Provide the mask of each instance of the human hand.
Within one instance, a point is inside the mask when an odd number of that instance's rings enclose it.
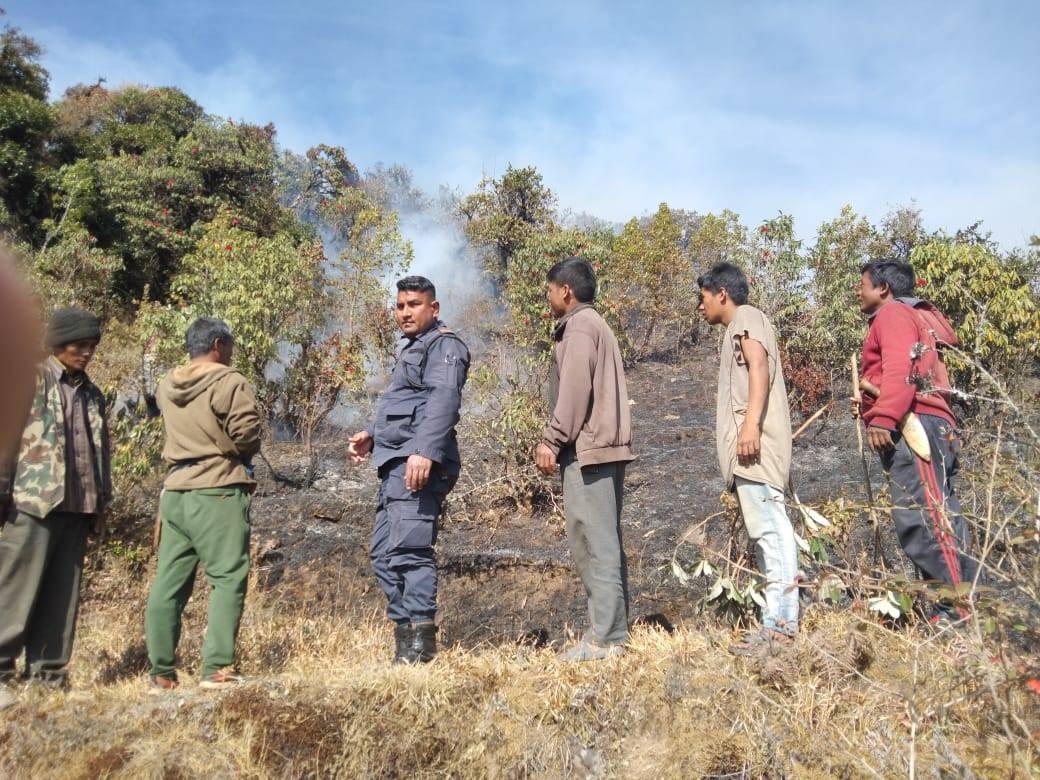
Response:
[[[535,451],[535,462],[536,466],[540,472],[547,476],[551,476],[556,472],[558,467],[556,455],[548,445],[541,441]]]
[[[367,431],[360,431],[352,435],[348,440],[348,453],[352,462],[357,463],[363,462],[373,448],[374,443],[371,434]]]
[[[0,529],[4,526],[13,512],[13,501],[11,495],[0,495]]]
[[[738,433],[737,446],[737,453],[738,463],[743,466],[753,465],[759,461],[761,450],[761,431],[759,425],[749,420],[745,420]]]
[[[88,534],[94,538],[95,544],[99,547],[103,546],[107,538],[108,524],[108,510],[104,509],[96,514],[91,521]]]
[[[875,426],[868,426],[866,430],[867,432],[868,443],[872,451],[879,454],[890,449],[894,448],[895,445],[892,439],[891,431],[887,429]]]
[[[861,398],[854,396],[849,399],[849,409],[851,416],[855,419],[859,419],[861,412]]]
[[[430,476],[433,463],[431,459],[419,454],[414,454],[408,457],[406,465],[405,480],[404,478],[406,488],[413,492],[421,491],[427,484]]]

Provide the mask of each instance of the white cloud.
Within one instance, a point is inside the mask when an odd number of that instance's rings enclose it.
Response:
[[[596,3],[561,6],[473,7],[448,20],[417,7],[383,19],[377,11],[329,22],[329,29],[355,32],[349,43],[306,51],[265,50],[266,39],[242,34],[225,58],[205,67],[187,60],[155,31],[150,39],[131,38],[117,47],[77,38],[66,28],[47,27],[29,31],[47,46],[45,60],[57,89],[103,74],[112,86],[124,81],[177,85],[215,114],[261,123],[275,121],[281,143],[298,151],[319,142],[343,145],[362,169],[382,160],[413,167],[418,182],[432,192],[440,183],[469,192],[483,174],[499,174],[507,164],[537,166],[564,206],[618,221],[654,210],[659,202],[702,211],[732,208],[752,224],[782,209],[794,215],[803,238],[848,202],[874,219],[915,197],[929,226],[955,229],[981,218],[1006,246],[1018,245],[1039,228],[1034,204],[1040,200],[1040,150],[1033,137],[1038,102],[1023,65],[1034,59],[1023,36],[991,19],[966,18],[964,9],[889,5],[853,13],[766,3],[724,9],[687,4],[653,14]]]

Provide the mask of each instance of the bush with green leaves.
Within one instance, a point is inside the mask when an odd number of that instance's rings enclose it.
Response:
[[[1017,373],[1025,366],[1033,365],[1040,356],[1040,303],[1035,286],[1037,282],[1036,268],[1027,257],[1000,254],[989,243],[936,238],[917,245],[909,256],[917,274],[925,284],[919,292],[944,312],[954,325],[961,343],[960,350],[946,350],[945,361],[952,373],[951,380],[962,389],[971,390],[977,385],[980,369],[1007,376]]]
[[[280,343],[299,343],[324,324],[325,315],[323,254],[319,242],[309,241],[297,244],[291,236],[280,232],[269,238],[241,229],[236,218],[226,211],[212,222],[192,253],[185,256],[180,272],[172,281],[172,293],[179,309],[191,319],[197,316],[217,316],[228,322],[236,338],[235,364],[257,387],[265,383],[267,367],[277,358]]]
[[[499,179],[487,177],[481,180],[475,192],[462,199],[458,206],[459,212],[465,221],[464,229],[471,242],[486,250],[486,270],[493,283],[500,284],[506,279],[513,256],[534,236],[552,232],[556,226],[555,210],[556,198],[550,189],[544,185],[541,174],[533,167],[515,168],[510,165]]]
[[[652,217],[642,223],[635,219],[630,220],[613,242],[613,258],[606,273],[604,299],[617,318],[623,338],[623,350],[627,359],[644,357],[657,349],[674,349],[697,328],[699,317],[691,319],[689,309],[676,305],[678,301],[696,300],[696,285],[691,265],[681,251],[682,228],[667,204],[662,203]]]
[[[608,280],[612,259],[610,233],[589,233],[577,229],[555,230],[532,235],[513,256],[507,271],[503,294],[510,317],[508,336],[511,342],[521,347],[547,350],[555,324],[547,302],[547,272],[554,264],[571,256],[578,256],[588,261],[597,274],[600,290],[597,296],[597,308],[607,316],[615,315],[614,302],[604,295],[604,288],[609,286]]]

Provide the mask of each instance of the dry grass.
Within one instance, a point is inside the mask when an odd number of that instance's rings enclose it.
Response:
[[[0,775],[31,777],[294,777],[309,776],[582,777],[800,777],[934,775],[1028,776],[1040,769],[1035,745],[1008,717],[1035,731],[1040,723],[1040,698],[1026,690],[1012,669],[1030,659],[1009,660],[1008,650],[986,646],[971,629],[929,637],[917,629],[893,631],[850,611],[809,610],[797,646],[781,658],[749,663],[727,654],[728,631],[716,626],[687,627],[672,634],[639,628],[627,656],[592,665],[562,665],[551,650],[511,645],[447,650],[430,667],[401,668],[388,665],[389,630],[378,616],[318,603],[304,610],[284,610],[266,594],[252,591],[242,631],[242,667],[254,680],[233,691],[207,695],[186,674],[180,691],[154,698],[145,691],[141,616],[146,579],[112,565],[95,575],[81,624],[72,693],[26,691],[19,705],[0,716]],[[189,667],[197,663],[203,604],[190,604],[181,654]]]

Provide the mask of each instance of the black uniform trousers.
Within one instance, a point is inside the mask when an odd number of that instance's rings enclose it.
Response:
[[[437,537],[439,517],[444,500],[456,482],[457,475],[434,463],[427,485],[420,491],[410,491],[405,486],[404,480],[407,458],[395,458],[382,465],[378,471],[381,480],[375,524],[371,540],[370,557],[377,580],[388,600],[387,617],[397,623],[431,621],[435,619],[437,592],[437,573],[434,547]]]

